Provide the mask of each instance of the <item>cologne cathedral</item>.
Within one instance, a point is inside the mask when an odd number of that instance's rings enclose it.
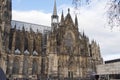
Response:
[[[79,26],[78,25],[78,20],[76,15],[74,20],[73,20],[70,13],[70,9],[68,9],[68,13],[65,17],[63,11],[61,15],[60,21],[59,22],[59,17],[57,14],[56,0],[54,3],[54,6],[53,13],[51,17],[51,26],[48,26],[35,24],[24,22],[12,20],[12,1],[10,0],[0,0],[0,67],[4,72],[8,80],[79,80],[84,78],[88,78],[94,74],[96,73],[96,65],[102,64],[103,60],[101,56],[100,49],[99,45],[94,40],[89,42],[89,38],[83,33],[78,30]]]

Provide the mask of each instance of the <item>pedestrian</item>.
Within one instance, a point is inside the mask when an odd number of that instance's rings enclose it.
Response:
[[[0,80],[6,80],[6,76],[3,70],[0,68]]]

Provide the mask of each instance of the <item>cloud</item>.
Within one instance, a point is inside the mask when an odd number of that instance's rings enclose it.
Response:
[[[12,19],[15,20],[27,22],[31,23],[40,24],[48,26],[50,26],[51,20],[51,14],[49,13],[45,13],[41,11],[34,10],[30,11],[19,11],[13,10],[12,13]]]
[[[120,40],[120,30],[119,32],[118,28],[113,30],[113,32],[110,31],[112,30],[108,27],[105,26],[107,26],[106,23],[107,23],[106,20],[105,14],[106,10],[105,7],[106,3],[101,0],[103,2],[96,3],[94,6],[94,7],[87,9],[89,8],[82,8],[81,10],[81,14],[79,16],[79,24],[80,28],[79,26],[80,29],[84,29],[85,33],[88,35],[91,40],[94,39],[100,44],[102,56],[103,56],[104,60],[110,60],[108,59],[118,58],[118,55],[120,59],[120,55],[117,54],[120,53],[120,48],[119,50],[120,44],[120,43],[118,43]]]
[[[80,8],[80,14],[78,14],[79,27],[79,31],[83,31],[83,29],[86,34],[90,39],[90,40],[94,39],[95,40],[100,44],[102,57],[105,59],[103,60],[108,60],[116,58],[120,58],[120,48],[119,50],[120,45],[119,40],[120,42],[120,31],[118,29],[114,29],[112,32],[111,29],[108,27],[106,27],[106,23],[105,12],[106,11],[105,6],[106,4],[104,0],[101,0],[101,2],[97,2],[90,4],[95,6],[91,7],[93,6],[88,7],[84,7]],[[13,10],[13,20],[17,20],[33,23],[45,25],[50,26],[51,24],[51,14],[53,13],[45,13],[41,11],[34,10],[30,11],[19,11]],[[75,11],[72,6],[68,5],[64,5],[66,4],[59,6],[58,11],[60,15],[62,10],[64,10],[65,16],[67,13],[67,9],[70,8],[71,8],[71,14],[73,18],[74,21],[74,15],[75,17],[74,11]]]

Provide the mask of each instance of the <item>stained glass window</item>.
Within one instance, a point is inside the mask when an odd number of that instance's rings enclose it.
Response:
[[[73,44],[72,34],[71,33],[67,33],[66,37],[65,38],[65,46],[71,47]]]

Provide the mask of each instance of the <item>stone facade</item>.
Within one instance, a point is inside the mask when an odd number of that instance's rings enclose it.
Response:
[[[96,72],[96,65],[101,64],[102,64],[103,61],[101,56],[100,49],[99,45],[94,41],[90,42],[88,37],[85,34],[78,31],[78,23],[77,16],[75,16],[75,20],[73,23],[73,21],[70,14],[70,10],[68,8],[68,13],[65,18],[63,12],[61,16],[61,20],[59,23],[59,17],[57,14],[56,2],[55,1],[54,7],[53,14],[51,17],[51,27],[44,26],[40,25],[27,23],[18,21],[12,21],[11,18],[11,0],[0,0],[0,5],[1,3],[0,10],[0,67],[3,69],[6,74],[7,78],[11,80],[16,79],[28,79],[30,80],[41,79],[43,80],[49,78],[57,80],[60,79],[60,80],[69,79],[67,80],[73,79],[86,78]],[[37,26],[37,27],[41,28],[41,30],[37,29],[35,32],[33,27]],[[29,26],[29,30],[27,29]]]
[[[11,25],[10,26],[11,20],[11,15],[12,17],[11,12],[11,7],[12,9],[11,4],[12,6],[11,1],[12,0],[0,0],[0,65],[3,69],[5,72],[6,68],[6,58],[7,60],[6,56],[7,58],[6,52],[8,48],[9,40],[9,33]]]

